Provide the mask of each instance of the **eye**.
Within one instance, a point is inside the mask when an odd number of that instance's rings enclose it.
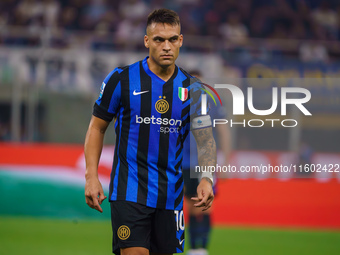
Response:
[[[179,39],[176,37],[174,38],[170,38],[170,42],[175,42]]]

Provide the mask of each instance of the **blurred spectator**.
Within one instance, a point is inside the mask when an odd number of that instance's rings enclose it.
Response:
[[[222,24],[219,29],[221,34],[225,39],[234,43],[242,44],[246,42],[248,38],[248,31],[247,27],[243,24],[241,22],[237,13],[232,13],[228,15],[228,17],[227,22]]]
[[[275,12],[276,16],[278,13],[278,15],[281,20],[284,19],[285,19],[288,23],[290,19],[291,20],[295,19],[297,15],[296,16],[296,12],[293,9],[289,3],[291,1],[283,0],[275,0],[276,6],[277,6],[276,9],[277,9]]]
[[[16,0],[3,0],[1,1],[0,2],[0,26],[6,25],[10,24],[10,23],[13,18],[16,6]]]
[[[296,22],[296,23],[292,28],[290,31],[289,38],[292,39],[299,39],[303,40],[303,39],[307,38],[307,32],[305,27],[303,23],[301,22]]]
[[[43,13],[45,21],[46,26],[53,27],[57,26],[57,22],[59,15],[60,8],[59,3],[55,0],[43,0],[43,4],[42,5],[43,9]]]
[[[144,42],[140,39],[144,37],[145,33],[145,29],[146,25],[142,23],[135,19],[131,20],[127,19],[124,19],[121,23],[120,21],[116,34],[117,42],[121,47],[127,49],[125,48],[133,49],[133,46],[137,44],[138,42],[142,43]]]
[[[244,1],[239,1],[237,2],[238,6],[238,12],[240,16],[240,19],[246,21],[247,19],[249,23],[249,18],[251,15],[252,10],[251,8],[252,4],[252,0],[242,0]]]
[[[248,37],[259,38],[314,40],[333,40],[338,38],[340,15],[334,10],[340,10],[340,1],[329,2],[322,0],[275,0],[271,1],[263,0],[176,0],[172,1],[158,0],[128,0],[122,1],[95,0],[0,0],[0,26],[17,26],[25,32],[21,37],[17,32],[8,36],[1,34],[0,42],[10,45],[23,46],[39,46],[42,32],[48,28],[58,28],[61,33],[59,36],[53,29],[50,47],[65,47],[65,41],[71,36],[75,37],[81,34],[71,35],[68,31],[81,30],[89,32],[84,44],[89,45],[87,41],[105,42],[111,40],[115,47],[125,47],[130,43],[126,41],[127,35],[134,34],[139,28],[142,32],[145,26],[144,19],[150,9],[161,8],[170,8],[180,13],[182,24],[182,32],[187,35],[211,36],[217,38],[222,37],[240,48],[245,48],[244,42],[248,42]],[[136,44],[132,42],[128,49],[132,50],[142,46],[142,41]],[[72,42],[84,42],[83,38],[77,39],[73,37]],[[137,39],[141,34],[136,34]]]
[[[135,20],[137,19],[141,20],[142,18],[144,21],[145,16],[148,14],[149,10],[148,6],[141,0],[124,0],[126,1],[121,1],[119,8],[119,11],[124,18]]]
[[[153,8],[157,9],[161,8],[165,8],[165,0],[151,0],[151,1],[150,5],[154,7]]]
[[[3,13],[0,13],[0,27],[2,27],[6,25],[8,21],[8,16]]]
[[[83,29],[80,25],[84,23],[85,17],[81,16],[84,14],[85,10],[89,1],[90,0],[69,0],[65,2],[67,3],[61,4],[61,9],[59,17],[59,27],[63,29],[68,30]]]
[[[269,23],[266,16],[264,15],[263,14],[261,10],[256,10],[250,20],[250,33],[251,37],[258,38],[264,37],[268,30],[269,29],[268,25]]]
[[[302,1],[296,1],[296,8],[298,15],[298,16],[303,22],[307,22],[309,19],[310,13],[310,9],[305,0],[300,0]]]
[[[300,59],[304,62],[324,62],[324,63],[329,61],[329,56],[326,47],[320,43],[316,41],[314,42],[309,42],[303,43],[300,47],[299,51]]]
[[[78,9],[75,8],[71,6],[66,6],[61,13],[59,20],[59,27],[66,30],[74,30],[79,28],[77,24],[77,20],[79,19],[79,14]]]
[[[311,14],[312,17],[314,22],[322,26],[328,33],[328,39],[337,39],[338,20],[338,16],[336,12],[332,10],[328,1],[323,1],[318,8],[314,10]]]
[[[269,38],[274,39],[286,39],[288,34],[285,25],[281,23],[276,23],[278,24],[275,24],[273,32],[269,35]]]
[[[197,6],[187,4],[183,6],[179,12],[179,16],[181,17],[181,27],[182,31],[180,31],[184,34],[191,35],[196,35],[200,33],[199,28],[200,26],[201,28],[201,24],[203,21],[203,14],[201,14],[197,8]]]
[[[35,19],[43,15],[43,8],[41,3],[35,0],[21,0],[17,6],[16,11],[16,17],[18,22],[19,20],[19,24],[25,25],[29,23],[30,21]]]
[[[213,10],[211,10],[207,12],[204,17],[205,24],[203,29],[204,31],[204,35],[214,36],[218,36],[219,34],[220,15],[215,11]]]
[[[108,10],[106,3],[106,0],[90,0],[90,2],[83,8],[82,15],[82,21],[81,25],[83,29],[88,30],[94,30],[95,26],[100,22],[102,21],[102,19],[105,15]]]

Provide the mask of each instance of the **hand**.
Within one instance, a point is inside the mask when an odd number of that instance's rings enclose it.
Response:
[[[194,197],[190,198],[198,203],[194,204],[195,207],[203,207],[202,211],[205,211],[209,209],[212,205],[212,204],[214,197],[212,186],[211,182],[205,178],[203,178],[200,182],[197,188],[197,192],[198,196],[196,197]]]
[[[102,186],[98,178],[93,178],[86,180],[85,189],[85,196],[86,202],[88,205],[90,207],[102,213],[103,211],[100,205],[101,205],[103,201],[107,198],[104,194]]]

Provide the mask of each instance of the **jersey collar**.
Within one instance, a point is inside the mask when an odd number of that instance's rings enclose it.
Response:
[[[175,69],[173,74],[168,81],[165,81],[155,74],[150,70],[147,63],[147,59],[150,57],[148,56],[143,59],[142,64],[145,71],[152,79],[155,79],[164,85],[165,84],[169,82],[172,82],[175,77],[176,77],[178,72],[178,68],[176,64],[175,67]]]

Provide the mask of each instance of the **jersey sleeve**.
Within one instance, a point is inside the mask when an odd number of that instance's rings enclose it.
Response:
[[[100,90],[99,97],[96,101],[93,108],[93,115],[106,121],[110,122],[118,112],[121,100],[121,86],[120,75],[121,69],[116,68],[105,78],[101,86]]]
[[[212,100],[209,100],[210,111],[210,115],[212,119],[226,119],[228,116],[227,112],[225,108],[217,104],[216,106]]]
[[[206,104],[207,110],[206,109],[206,114],[202,115],[202,94],[205,94],[203,85],[202,84],[197,78],[194,79],[196,79],[194,83],[190,85],[192,87],[191,91],[191,95],[192,99],[190,111],[190,124],[191,122],[190,128],[191,130],[209,127],[212,125],[210,116],[209,114],[210,108],[208,103]]]

